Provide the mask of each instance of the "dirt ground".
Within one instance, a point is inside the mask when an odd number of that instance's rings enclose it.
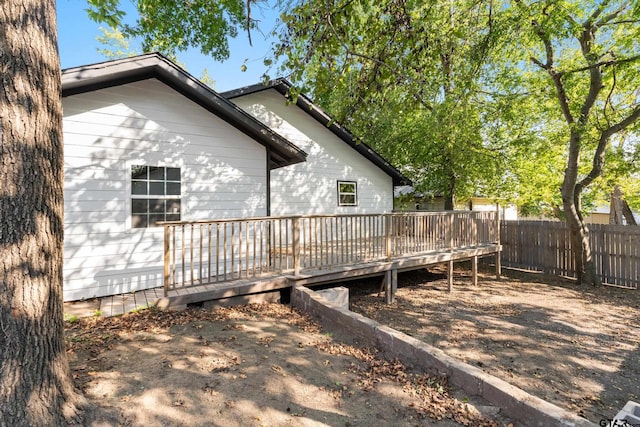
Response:
[[[506,270],[498,281],[491,271],[481,275],[478,286],[473,287],[468,270],[456,270],[453,293],[447,292],[447,280],[439,269],[399,274],[399,287],[395,303],[387,306],[378,295],[378,285],[372,287],[370,282],[360,282],[357,288],[351,290],[351,309],[442,349],[449,355],[476,366],[530,393],[580,415],[598,424],[602,419],[613,418],[628,400],[640,401],[640,290],[628,290],[610,287],[582,288],[571,280],[538,274]]]
[[[399,426],[509,425],[494,408],[486,407],[448,386],[444,380],[409,371],[401,363],[381,359],[375,350],[356,348],[343,344],[304,315],[283,305],[267,304],[222,309],[175,312],[144,311],[113,318],[89,318],[66,322],[68,352],[76,384],[98,409],[84,425],[103,426]],[[628,400],[640,401],[640,292],[613,288],[583,288],[566,279],[507,270],[499,281],[489,272],[481,274],[479,286],[473,287],[468,270],[456,270],[454,292],[447,292],[447,281],[439,269],[400,274],[396,303],[386,306],[383,295],[378,296],[379,279],[371,279],[349,284],[352,309],[444,350],[450,355],[478,367],[526,391],[598,423],[601,419],[613,417]]]
[[[496,408],[476,405],[447,386],[446,380],[408,371],[401,363],[381,359],[374,350],[352,347],[341,343],[329,333],[323,332],[314,321],[284,305],[264,304],[211,310],[191,309],[179,312],[163,312],[148,310],[113,318],[69,319],[66,323],[67,350],[75,383],[95,409],[86,411],[82,426],[225,426],[410,426],[431,425],[446,427],[461,425],[474,426],[506,425]]]

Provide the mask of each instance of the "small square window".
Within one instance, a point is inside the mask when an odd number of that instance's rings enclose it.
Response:
[[[337,181],[338,206],[357,206],[357,183],[352,181]]]
[[[180,168],[174,168],[138,165],[132,165],[131,170],[131,228],[143,228],[156,226],[156,222],[167,221],[179,221],[181,217],[181,202],[180,197],[181,193]]]

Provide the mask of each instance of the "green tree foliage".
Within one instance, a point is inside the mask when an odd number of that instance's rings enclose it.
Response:
[[[317,101],[395,164],[405,165],[404,170],[423,192],[445,196],[447,209],[452,209],[456,198],[467,198],[478,192],[489,193],[495,188],[504,157],[498,146],[493,144],[483,125],[491,111],[492,97],[484,92],[489,60],[497,47],[501,24],[493,2],[461,1],[410,1],[386,0],[374,4],[364,0],[337,0],[327,2],[299,1],[281,16],[286,27],[275,50],[287,73],[307,91],[311,90]]]
[[[138,14],[134,23],[125,22],[126,13],[122,10],[119,0],[87,0],[90,6],[87,10],[90,17],[96,21],[106,23],[112,28],[117,28],[128,38],[140,39],[143,52],[159,51],[170,57],[175,57],[176,53],[195,46],[205,54],[219,61],[229,58],[229,49],[228,38],[237,36],[241,29],[250,29],[254,24],[248,17],[246,6],[251,2],[239,0],[224,0],[216,1],[202,0],[180,1],[150,0],[137,0],[135,4]]]
[[[99,53],[109,59],[119,59],[139,55],[141,52],[137,49],[130,47],[130,39],[125,36],[118,28],[108,28],[100,27],[99,30],[101,31],[102,35],[96,38],[99,43],[105,47],[97,49]]]
[[[363,0],[336,0],[325,2],[299,1],[282,17],[286,27],[275,53],[286,57],[284,64],[296,81],[314,88],[316,99],[391,159],[406,166],[411,177],[427,189],[448,196],[450,208],[456,194],[467,195],[471,191],[515,196],[531,213],[541,213],[541,206],[566,220],[573,233],[579,281],[596,284],[588,240],[588,230],[581,215],[585,204],[593,204],[616,184],[633,195],[637,174],[637,137],[640,108],[637,85],[640,68],[640,3],[622,0],[466,1],[433,1],[389,0],[372,4]]]
[[[529,57],[515,57],[512,73],[522,75],[523,81],[542,103],[553,107],[539,117],[539,123],[550,126],[554,135],[549,140],[549,148],[556,149],[555,143],[563,144],[564,171],[561,190],[563,213],[572,232],[577,274],[580,282],[590,284],[597,283],[588,235],[588,230],[581,212],[584,194],[606,172],[605,164],[608,159],[611,167],[606,174],[614,181],[624,175],[629,176],[629,154],[624,147],[624,138],[638,131],[640,115],[640,98],[637,88],[637,81],[640,74],[640,3],[625,1],[580,1],[548,0],[540,2],[514,1],[513,13],[522,21],[514,35],[520,46],[519,51]],[[617,138],[622,138],[622,146],[611,143]]]
[[[131,47],[131,39],[125,36],[119,29],[115,28],[108,29],[100,27],[102,34],[95,39],[105,47],[97,49],[100,54],[111,60],[125,58],[133,56],[140,55],[141,51],[137,48]],[[198,79],[203,83],[212,88],[215,88],[215,81],[206,67]],[[179,65],[186,70],[187,68],[185,64],[179,62],[176,57],[171,57],[172,61]]]

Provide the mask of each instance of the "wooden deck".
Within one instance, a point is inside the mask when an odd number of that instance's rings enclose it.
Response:
[[[500,275],[500,256],[498,212],[425,212],[367,215],[329,215],[258,218],[169,223],[165,224],[164,287],[104,298],[100,308],[103,315],[115,315],[153,305],[164,309],[198,302],[265,293],[297,286],[317,286],[368,277],[380,277],[384,287],[387,301],[392,303],[397,285],[397,273],[447,262],[451,273],[455,261],[472,260],[474,282],[477,282],[477,261],[479,257],[496,256],[496,274]],[[452,273],[448,285],[452,289]]]
[[[423,212],[359,215],[325,215],[249,218],[191,222],[165,223],[165,238],[164,295],[156,304],[166,307],[271,291],[297,286],[313,286],[371,276],[385,277],[387,301],[393,301],[397,272],[448,262],[451,269],[454,261],[472,259],[475,273],[478,257],[497,255],[497,266],[499,275],[499,220],[497,211],[483,212],[456,211],[452,212]]]
[[[102,316],[113,316],[153,306],[163,309],[182,306],[189,304],[280,290],[294,286],[306,286],[311,287],[369,277],[385,277],[389,272],[391,277],[383,280],[388,301],[392,300],[397,286],[393,273],[423,268],[432,265],[459,261],[494,255],[498,249],[495,244],[482,247],[456,250],[452,252],[423,254],[388,262],[382,261],[337,267],[331,270],[308,271],[298,276],[286,275],[275,275],[258,279],[242,279],[220,284],[209,284],[170,290],[169,295],[165,296],[163,288],[156,288],[102,298],[100,302],[100,312]]]

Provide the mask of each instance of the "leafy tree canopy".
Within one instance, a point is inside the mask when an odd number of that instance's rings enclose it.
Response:
[[[241,29],[254,26],[248,16],[246,6],[251,3],[239,0],[224,0],[214,1],[202,0],[180,1],[150,0],[137,0],[135,4],[139,15],[133,24],[125,22],[126,13],[121,9],[120,0],[87,0],[89,5],[87,12],[94,21],[106,23],[109,27],[118,29],[128,38],[137,38],[141,40],[141,47],[144,52],[159,51],[173,58],[176,53],[194,47],[201,49],[202,53],[220,61],[229,57],[228,37],[236,37]]]
[[[451,209],[456,197],[462,199],[481,193],[492,196],[505,184],[499,172],[504,166],[504,142],[495,140],[494,130],[485,126],[499,107],[487,89],[492,59],[500,50],[501,36],[505,25],[493,2],[462,1],[384,1],[374,4],[363,0],[323,2],[298,2],[281,17],[286,26],[276,47],[276,57],[284,60],[282,69],[306,90],[313,93],[317,101],[395,164],[404,166],[404,170],[414,181],[421,192],[445,196]]]

